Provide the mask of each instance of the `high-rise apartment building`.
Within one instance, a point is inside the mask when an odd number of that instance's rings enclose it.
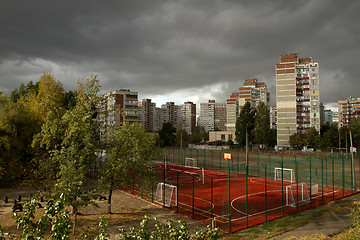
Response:
[[[226,104],[224,103],[216,103],[215,100],[209,100],[208,103],[200,103],[200,113],[198,123],[199,126],[203,126],[204,127],[206,131],[212,131],[216,130],[225,131],[226,129]]]
[[[339,128],[345,126],[349,126],[351,120],[360,117],[360,98],[349,97],[347,100],[342,100],[338,101],[338,115],[339,119],[338,124]]]
[[[240,109],[244,106],[246,102],[250,102],[250,103],[253,108],[257,108],[257,107],[261,101],[265,103],[265,105],[269,105],[270,103],[270,93],[268,92],[266,84],[264,82],[260,82],[259,83],[257,79],[249,79],[244,81],[243,87],[240,87],[238,92],[239,104]],[[232,95],[236,98],[236,93]]]
[[[156,104],[154,103],[152,103],[151,99],[143,99],[142,101],[138,103],[139,111],[139,123],[146,127],[148,129],[153,131],[157,130],[156,127],[156,121],[155,123],[156,117],[155,115],[156,111]]]
[[[164,114],[163,119],[160,120],[163,122],[168,122],[172,123],[173,127],[176,128],[177,128],[178,121],[177,114],[178,116],[178,111],[177,107],[174,102],[166,102],[166,104],[164,104],[160,107],[163,109]]]
[[[119,127],[124,122],[132,124],[138,124],[138,93],[125,89],[121,89],[104,94],[103,100],[98,107],[100,113],[99,116],[100,121],[103,121],[104,127],[109,126],[115,126]]]
[[[325,110],[324,111],[324,123],[332,123],[333,121],[333,112],[329,109]]]
[[[273,129],[277,129],[277,110],[275,106],[272,106],[270,111],[270,115],[271,127]]]
[[[277,144],[280,146],[289,146],[289,136],[300,131],[306,132],[313,127],[318,131],[320,131],[320,113],[319,76],[318,63],[314,62],[312,58],[299,58],[297,54],[291,54],[287,55],[281,55],[280,60],[280,64],[276,64],[276,80],[277,110]]]
[[[226,127],[228,131],[235,131],[235,126],[238,115],[239,116],[241,109],[245,104],[246,102],[250,102],[252,108],[257,108],[260,102],[264,102],[268,107],[270,103],[270,93],[268,92],[266,84],[264,82],[260,82],[256,79],[249,79],[244,81],[243,87],[240,87],[238,92],[233,92],[230,97],[227,101],[227,120]]]
[[[182,130],[183,129],[189,134],[190,134],[194,133],[196,126],[196,104],[195,104],[192,102],[186,102],[182,105],[179,105],[178,108],[179,109],[178,113],[178,129],[180,126]]]
[[[236,129],[236,121],[239,115],[239,102],[238,98],[229,98],[231,99],[227,99],[226,116],[226,130],[229,131],[235,131]]]

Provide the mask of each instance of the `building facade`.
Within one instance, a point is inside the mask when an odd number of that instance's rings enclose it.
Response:
[[[180,126],[180,128],[185,130],[188,134],[191,134],[195,132],[196,126],[196,104],[195,104],[192,102],[186,102],[182,105],[179,105],[178,108],[179,112],[178,119],[178,123],[177,130]]]
[[[229,98],[231,99],[227,99],[226,112],[226,130],[229,131],[235,131],[236,129],[236,121],[239,115],[239,102],[238,98]]]
[[[104,127],[110,126],[114,126],[119,127],[122,123],[126,122],[130,124],[138,124],[139,119],[138,118],[138,93],[126,89],[122,89],[107,93],[103,95],[103,100],[98,107],[100,113],[99,116],[100,121],[102,122]]]
[[[222,131],[226,130],[226,104],[224,103],[216,103],[215,100],[209,100],[208,103],[200,103],[200,112],[198,120],[198,124],[199,126],[203,126],[206,131],[211,131],[218,130]]]
[[[156,110],[156,104],[154,103],[152,103],[151,99],[144,99],[141,101],[139,101],[138,105],[139,119],[139,123],[144,126],[148,129],[154,131],[156,131],[157,130],[156,125],[156,114],[155,116]]]
[[[244,106],[246,102],[250,102],[252,108],[257,108],[259,104],[261,101],[265,103],[265,105],[269,106],[270,102],[270,94],[267,89],[265,82],[260,82],[259,83],[257,79],[249,79],[244,81],[243,87],[240,87],[237,95],[239,99],[239,105],[240,109]],[[232,96],[236,97],[236,93]]]
[[[338,101],[338,117],[339,119],[338,124],[339,128],[345,126],[345,127],[349,126],[351,120],[360,117],[360,98],[349,97],[347,100],[342,100]]]
[[[290,137],[291,135],[300,131],[306,132],[313,127],[318,131],[320,131],[320,105],[319,82],[319,67],[317,62],[314,62],[312,58],[299,58],[297,54],[291,54],[287,55],[281,55],[279,64],[276,64],[276,73],[277,125],[277,144],[280,146],[288,146]]]

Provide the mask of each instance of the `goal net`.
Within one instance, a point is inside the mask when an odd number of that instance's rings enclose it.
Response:
[[[172,205],[176,205],[177,201],[177,187],[173,185],[161,182],[162,183],[158,183],[155,195],[154,201],[159,204],[164,205],[167,207],[169,207]]]
[[[281,180],[293,183],[295,182],[295,174],[293,170],[294,169],[282,168],[275,168],[274,171],[274,179],[282,181]]]
[[[294,184],[286,186],[286,204],[287,206],[296,207],[298,202],[298,205],[304,205],[310,202],[310,198],[308,190],[307,185],[306,183],[297,183],[299,184]]]
[[[184,166],[195,168],[198,168],[198,163],[196,159],[194,158],[185,158]]]

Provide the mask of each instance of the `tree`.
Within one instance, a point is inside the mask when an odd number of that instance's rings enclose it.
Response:
[[[251,107],[250,102],[246,102],[242,109],[241,110],[240,115],[236,122],[236,141],[241,145],[246,145],[246,163],[248,166],[248,145],[250,139],[250,142],[253,137],[252,138],[252,133],[255,127],[255,120],[256,110]]]
[[[321,128],[321,133],[322,133],[320,141],[319,147],[323,149],[333,148],[337,148],[339,144],[339,134],[338,129],[336,124],[325,123]]]
[[[306,139],[306,135],[302,132],[297,132],[299,133],[295,133],[290,136],[290,144],[291,146],[300,148],[300,149],[307,145]]]
[[[176,140],[176,144],[177,146],[181,146],[183,147],[188,146],[188,145],[191,141],[191,135],[188,134],[185,129],[183,129],[179,128],[176,132],[176,136],[175,134]]]
[[[340,140],[339,138],[340,143],[340,147],[342,148],[346,148],[350,145],[349,142],[350,144],[349,133],[349,128],[346,126],[342,126],[339,130]]]
[[[19,101],[14,103],[7,97],[1,94],[0,99],[0,166],[3,177],[3,181],[8,182],[17,182],[23,179],[25,175],[28,171],[30,162],[34,155],[33,149],[31,148],[31,144],[33,136],[40,131],[40,125],[35,116],[22,104]]]
[[[360,119],[357,118],[357,119],[350,120],[352,121],[350,123],[351,127],[353,142],[353,146],[358,148],[359,150],[360,144]]]
[[[78,81],[78,89],[76,93],[76,104],[74,108],[66,112],[61,119],[61,126],[64,127],[61,144],[60,148],[53,150],[51,156],[51,160],[59,164],[59,169],[55,186],[53,190],[53,195],[57,197],[64,194],[64,201],[66,205],[71,206],[74,216],[73,234],[75,230],[77,216],[79,209],[90,204],[96,196],[93,191],[83,191],[88,184],[87,182],[91,164],[95,162],[97,158],[95,153],[99,151],[100,146],[99,123],[96,119],[97,115],[96,110],[96,106],[99,101],[98,93],[99,91],[99,83],[95,76],[91,76],[89,79]]]
[[[255,130],[256,128],[255,140],[257,143],[262,144],[266,146],[269,145],[270,141],[270,119],[269,108],[264,102],[260,102],[258,106],[255,118]]]
[[[317,148],[319,146],[320,140],[320,136],[318,131],[314,128],[310,128],[310,129],[306,134],[306,142],[309,147]]]
[[[176,130],[170,122],[164,122],[162,128],[159,132],[159,135],[162,147],[163,146],[174,146],[176,142],[176,135],[175,137]]]
[[[120,128],[114,128],[109,132],[110,136],[108,138],[108,147],[106,155],[106,159],[101,169],[101,174],[100,181],[103,189],[108,191],[108,213],[111,213],[111,204],[112,192],[114,188],[120,185],[126,187],[133,186],[136,180],[142,182],[142,190],[147,189],[151,189],[155,180],[155,176],[153,166],[153,160],[158,159],[160,154],[156,145],[156,141],[152,140],[142,125],[132,125],[124,123]]]

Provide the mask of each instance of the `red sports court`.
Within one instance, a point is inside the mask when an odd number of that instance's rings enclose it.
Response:
[[[226,233],[230,233],[287,215],[308,209],[339,198],[353,194],[353,190],[342,189],[334,186],[327,186],[316,184],[311,184],[295,181],[295,174],[293,170],[277,168],[273,178],[267,177],[268,178],[237,173],[216,170],[212,170],[195,167],[185,166],[174,164],[156,164],[157,172],[160,182],[157,186],[154,201],[159,204],[167,207],[172,210],[201,222],[206,225],[216,226]]]

